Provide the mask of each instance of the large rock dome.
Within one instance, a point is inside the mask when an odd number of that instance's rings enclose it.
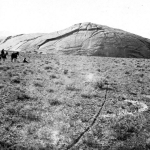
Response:
[[[27,34],[22,34],[14,36],[10,36],[0,41],[0,49],[15,51],[34,52],[47,54],[45,53],[52,53],[56,54],[57,53],[77,55],[90,55],[94,56],[115,57],[122,57],[127,58],[131,57],[136,58],[150,58],[150,40],[142,37],[122,30],[116,29],[101,25],[94,24],[89,22],[87,23],[82,23],[76,24],[72,26],[69,28],[56,32],[51,33]]]

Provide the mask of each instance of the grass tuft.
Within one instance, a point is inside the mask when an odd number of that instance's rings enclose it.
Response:
[[[39,115],[35,112],[34,112],[31,110],[22,110],[24,111],[20,112],[20,117],[21,117],[30,121],[34,121],[39,122],[41,119]]]
[[[0,89],[4,88],[4,85],[2,84],[0,84]]]
[[[95,89],[98,89],[105,90],[107,85],[108,85],[108,81],[104,78],[100,78],[102,79],[96,79],[98,80],[94,81],[94,85],[93,83]]]
[[[46,91],[50,93],[53,93],[55,91],[52,89],[47,89]]]
[[[50,105],[53,106],[57,106],[62,104],[63,103],[59,101],[56,99],[52,99],[54,100],[49,100]]]
[[[52,67],[51,66],[47,66],[43,68],[46,70],[52,69]]]
[[[117,140],[124,141],[128,139],[133,136],[137,136],[140,132],[142,129],[145,122],[145,117],[144,119],[142,115],[134,116],[130,115],[126,115],[119,118],[120,119],[115,120],[112,126],[113,132],[114,130],[114,135]]]
[[[68,70],[64,70],[64,74],[67,74],[68,72]]]
[[[53,74],[49,76],[51,77],[49,78],[55,79],[53,78],[57,78],[57,76]]]
[[[42,83],[38,82],[35,82],[34,85],[36,87],[43,87]]]
[[[19,93],[17,97],[17,100],[21,101],[28,100],[31,98],[30,96],[24,93]]]
[[[11,68],[7,66],[0,66],[0,70],[5,71],[9,70]]]
[[[16,76],[15,76],[11,78],[11,82],[14,83],[19,84],[21,81],[20,77]]]
[[[66,90],[73,91],[79,91],[80,89],[76,87],[74,83],[66,85]]]

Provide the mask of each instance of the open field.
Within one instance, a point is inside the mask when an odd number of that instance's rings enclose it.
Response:
[[[149,112],[150,100],[150,60],[146,59],[112,58],[98,57],[53,55],[29,54],[21,53],[17,62],[11,63],[10,58],[5,61],[7,62],[0,62],[0,150],[18,150],[85,150],[148,150],[150,146],[150,116]],[[22,63],[23,57],[26,57],[29,63]]]

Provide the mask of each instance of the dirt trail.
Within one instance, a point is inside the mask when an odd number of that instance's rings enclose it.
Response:
[[[86,133],[87,132],[90,130],[95,123],[101,112],[104,106],[107,101],[107,94],[108,90],[106,89],[105,97],[103,102],[100,108],[99,109],[99,110],[95,116],[94,118],[93,116],[93,120],[92,123],[84,130],[85,131],[81,133],[77,139],[75,139],[73,143],[69,145],[68,145],[66,149],[69,150],[70,149],[78,143],[79,141]]]

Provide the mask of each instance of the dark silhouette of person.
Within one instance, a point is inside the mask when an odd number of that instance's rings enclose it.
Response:
[[[24,58],[23,63],[27,63],[29,62],[25,59],[27,58]]]
[[[7,59],[8,52],[5,53],[5,50],[3,48],[1,51],[0,57],[0,61],[2,58],[4,62],[6,58]]]
[[[4,55],[5,53],[3,48],[1,51],[1,55]]]

